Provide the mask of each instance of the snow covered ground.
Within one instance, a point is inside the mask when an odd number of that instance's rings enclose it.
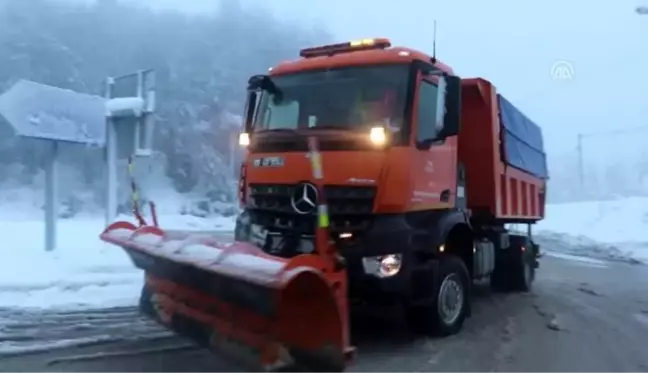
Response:
[[[116,247],[105,244],[97,238],[105,225],[101,216],[78,216],[74,218],[59,220],[58,247],[55,252],[43,252],[44,226],[38,215],[29,214],[13,215],[0,208],[0,254],[0,308],[54,308],[77,309],[135,305],[142,282],[142,273],[133,267],[125,253]],[[629,261],[635,260],[648,262],[648,198],[636,198],[609,201],[583,202],[547,206],[547,218],[536,227],[536,237],[544,251],[599,259]],[[162,215],[159,220],[161,225],[168,229],[232,232],[235,218],[199,218],[187,215]]]
[[[9,219],[5,214],[0,214],[0,253],[3,257],[0,261],[0,308],[88,308],[109,307],[135,304],[143,281],[141,272],[133,267],[126,254],[116,247],[108,245],[99,240],[98,236],[106,226],[102,217],[90,216],[59,220],[58,233],[58,249],[53,252],[44,252],[44,226],[42,221],[34,218]],[[205,231],[233,231],[234,218],[198,218],[191,216],[163,215],[159,217],[160,225],[170,229]],[[133,220],[126,216],[119,219]]]
[[[548,250],[602,259],[648,262],[648,197],[632,197],[606,201],[592,201],[551,205],[547,206],[546,218],[536,228],[536,236],[543,250]]]

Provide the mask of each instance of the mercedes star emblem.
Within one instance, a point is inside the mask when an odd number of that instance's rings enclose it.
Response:
[[[304,215],[312,212],[315,208],[317,203],[318,193],[316,187],[311,184],[306,183],[302,184],[299,184],[295,189],[291,198],[291,204],[294,210],[299,214]]]

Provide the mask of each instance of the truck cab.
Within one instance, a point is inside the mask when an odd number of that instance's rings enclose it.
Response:
[[[307,186],[311,177],[308,160],[304,157],[307,136],[317,135],[323,154],[332,231],[349,242],[358,239],[382,217],[389,220],[385,225],[400,226],[394,222],[407,214],[454,206],[457,190],[456,136],[459,128],[460,79],[451,75],[451,68],[406,48],[391,48],[388,39],[369,39],[362,41],[302,50],[300,60],[284,63],[272,69],[268,76],[255,76],[250,81],[245,130],[240,139],[249,151],[242,170],[240,195],[244,208],[249,208],[250,218],[270,230],[270,234],[297,232],[310,234],[315,203],[314,189]]]

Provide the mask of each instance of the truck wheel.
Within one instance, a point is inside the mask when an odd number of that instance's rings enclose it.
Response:
[[[512,270],[511,286],[513,291],[527,292],[531,291],[533,282],[535,278],[535,268],[531,259],[530,252],[525,251],[519,250],[515,250],[519,253],[514,263],[517,262],[515,266]]]
[[[514,291],[527,292],[531,291],[533,282],[535,279],[535,262],[534,253],[531,246],[526,241],[517,245],[513,245],[508,249],[499,252],[500,258],[496,261],[498,262],[495,270],[491,277],[491,285],[494,290],[507,292]]]
[[[441,259],[439,267],[439,273],[433,300],[429,304],[422,306],[413,306],[408,309],[408,321],[415,332],[427,335],[435,335],[446,336],[455,334],[461,330],[469,308],[469,288],[470,284],[468,272],[464,263],[460,258],[451,256]]]
[[[246,212],[245,212],[237,217],[235,225],[234,236],[235,241],[241,241],[245,242],[249,241],[250,233],[250,221],[249,217]]]

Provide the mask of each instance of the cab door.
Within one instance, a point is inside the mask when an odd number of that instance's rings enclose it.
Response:
[[[416,211],[447,208],[454,206],[456,193],[456,175],[457,167],[456,136],[444,137],[444,130],[445,98],[446,86],[445,79],[437,76],[421,76],[419,80],[414,111],[415,129],[413,139],[415,163],[411,169],[414,188],[412,192],[410,210]]]

